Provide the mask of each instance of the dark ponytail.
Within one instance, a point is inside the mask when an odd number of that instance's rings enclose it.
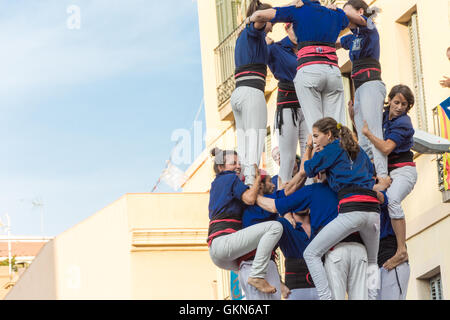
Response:
[[[336,139],[340,139],[340,146],[345,150],[346,150],[352,160],[355,160],[360,150],[358,143],[354,137],[353,132],[347,127],[339,123],[334,119],[330,117],[326,117],[321,119],[314,123],[313,127],[318,129],[321,132],[325,134],[331,132],[332,137]]]
[[[259,10],[263,10],[268,9],[273,7],[271,5],[266,3],[262,3],[258,0],[252,0],[249,5],[247,9],[246,16],[249,17],[256,11]]]
[[[355,10],[358,10],[363,9],[364,11],[363,15],[367,18],[369,18],[377,14],[380,10],[376,7],[369,7],[365,1],[361,0],[349,0],[344,6],[344,7],[348,5],[352,6]]]
[[[212,149],[211,149],[210,153],[213,158],[214,156],[214,163],[213,167],[215,174],[219,174],[221,171],[218,166],[224,166],[226,163],[226,156],[229,155],[237,155],[237,152],[233,150],[222,150],[216,147]]]

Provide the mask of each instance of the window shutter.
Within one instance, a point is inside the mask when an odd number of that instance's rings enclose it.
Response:
[[[415,102],[415,109],[417,117],[417,121],[418,125],[421,130],[428,131],[426,106],[424,86],[423,71],[421,55],[420,42],[419,32],[418,25],[418,18],[417,12],[412,14],[411,19],[408,24],[410,42],[411,50],[413,75],[414,79]]]
[[[441,282],[441,278],[440,274],[430,279],[430,284],[431,300],[443,300],[442,289]]]

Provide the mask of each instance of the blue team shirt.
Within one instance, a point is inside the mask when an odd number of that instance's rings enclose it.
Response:
[[[351,61],[357,60],[365,58],[373,58],[379,61],[380,55],[380,43],[379,34],[376,28],[371,19],[369,19],[364,16],[362,16],[367,22],[367,26],[359,26],[355,29],[351,29],[352,34],[342,37],[340,41],[343,49],[350,50],[349,55]]]
[[[289,38],[290,37],[285,37],[285,38],[268,46],[269,56],[268,65],[273,74],[276,79],[281,81],[292,82],[296,75],[297,71],[297,57],[293,50],[295,46]]]
[[[271,178],[271,182],[275,185],[274,192],[275,193],[277,192],[278,186],[278,175],[276,175]]]
[[[254,27],[254,23],[250,23],[252,24],[246,26],[236,41],[235,52],[235,64],[236,68],[242,66],[252,64],[268,64],[268,50],[266,40],[265,41],[266,34],[263,28],[259,30]]]
[[[314,238],[320,230],[320,229],[337,217],[338,211],[337,212],[338,200],[337,195],[326,184],[320,183],[316,183],[311,185],[305,186],[292,194],[284,198],[276,198],[275,203],[277,210],[280,214],[284,214],[288,212],[296,212],[310,208],[311,237],[309,238],[303,229],[301,223],[297,223],[295,228],[291,225],[289,221],[284,218],[278,218],[278,220],[283,226],[283,234],[279,241],[279,245],[285,257],[292,258],[303,259],[303,253],[307,246]]]
[[[380,206],[381,211],[380,212],[380,239],[383,239],[389,236],[395,236],[395,233],[392,227],[391,220],[388,210],[388,199],[386,193],[387,192],[382,192],[384,195],[384,202]]]
[[[243,194],[248,188],[239,178],[235,171],[225,171],[218,174],[213,182],[212,182],[210,191],[209,212],[209,217],[210,219],[222,213],[233,214],[241,216],[246,206],[241,199]]]
[[[335,43],[341,31],[347,27],[349,23],[349,21],[345,13],[342,9],[332,10],[320,5],[319,1],[307,1],[302,7],[298,8],[294,6],[282,7],[276,7],[276,16],[270,21],[274,23],[279,22],[292,22],[295,34],[299,43],[306,41],[309,41]]]
[[[244,211],[242,221],[242,228],[248,227],[255,224],[267,221],[277,220],[278,214],[267,211],[256,205],[247,206],[247,207]],[[268,198],[275,199],[278,197],[284,197],[284,189],[279,191],[275,191],[271,194],[263,195]]]
[[[322,171],[326,172],[328,183],[332,190],[338,192],[345,187],[356,186],[372,190],[374,185],[374,181],[373,177],[374,171],[372,163],[361,147],[356,159],[352,161],[348,154],[339,144],[339,138],[330,143],[320,152],[316,152],[311,160],[305,161],[304,166],[305,171],[308,177],[313,177]]]
[[[383,132],[384,140],[390,139],[396,143],[396,146],[392,153],[398,153],[410,151],[414,143],[413,137],[415,132],[410,118],[406,113],[396,118],[389,120],[389,110],[385,109],[383,116]]]

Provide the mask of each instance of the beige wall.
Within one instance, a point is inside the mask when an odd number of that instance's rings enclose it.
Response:
[[[450,64],[445,54],[446,49],[450,44],[450,2],[446,0],[431,1],[427,0],[376,0],[367,2],[383,9],[375,20],[380,34],[382,76],[388,91],[395,85],[401,83],[414,89],[409,35],[406,23],[415,9],[418,14],[419,31],[428,126],[429,131],[433,133],[432,109],[450,95],[449,89],[440,88],[439,81],[445,75],[450,76]],[[411,268],[410,289],[408,295],[408,299],[429,299],[425,293],[423,275],[429,273],[437,265],[426,261],[433,255],[434,261],[438,261],[442,277],[445,297],[449,298],[450,280],[450,263],[448,256],[450,249],[450,241],[444,237],[450,233],[448,218],[442,219],[450,210],[450,204],[443,204],[441,193],[438,188],[436,156],[428,155],[419,155],[415,160],[418,172],[418,181],[413,191],[403,203],[408,227],[408,246]],[[213,50],[218,44],[216,21],[212,22],[215,12],[214,1],[198,0],[200,22],[208,19],[213,23],[205,27],[206,23],[200,25],[202,51],[213,55]],[[276,94],[270,94],[271,89],[266,89],[266,98],[268,106],[268,126],[273,130]],[[210,113],[218,114],[214,87],[210,83],[205,88],[205,96],[214,95],[206,106]],[[215,81],[215,64],[202,61],[203,72],[211,75],[208,81]],[[348,52],[338,49],[339,63],[341,67],[348,68]],[[280,24],[270,36],[275,40],[279,40],[285,35]],[[187,185],[191,191],[203,183],[193,175]],[[202,164],[209,167],[190,168],[191,172],[201,172],[202,179],[207,175],[202,173],[210,169],[210,161]],[[222,128],[217,123],[217,117],[213,123],[207,117],[207,128]],[[417,127],[416,107],[410,113],[413,124]],[[283,4],[287,1],[265,1],[274,5]],[[276,81],[268,81],[268,87],[273,86]],[[422,255],[425,250],[427,255]],[[211,175],[209,181],[213,180]]]
[[[56,269],[55,250],[54,240],[51,240],[45,245],[29,267],[20,278],[19,280],[6,296],[5,299],[33,299],[50,300],[57,299]]]
[[[208,222],[208,205],[209,197],[207,193],[151,194],[127,194],[89,218],[61,234],[45,246],[6,297],[8,299],[211,299],[222,296],[212,284],[219,282],[217,269],[210,260],[206,241]]]

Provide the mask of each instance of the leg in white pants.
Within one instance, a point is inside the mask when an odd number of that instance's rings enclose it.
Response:
[[[253,164],[259,165],[264,146],[264,141],[267,131],[267,107],[264,92],[255,88],[242,86],[235,89],[232,94],[230,101],[235,119],[237,142],[237,151],[240,158],[245,178],[245,182],[248,186],[253,184],[255,175]]]
[[[388,199],[388,206],[389,216],[393,219],[401,219],[405,217],[403,210],[400,204],[413,189],[416,183],[417,179],[417,172],[416,167],[410,166],[406,166],[399,168],[395,169],[390,172],[390,177],[392,178],[392,182],[390,186],[386,192]]]
[[[247,282],[251,271],[253,260],[241,262],[239,273],[239,283],[241,287],[245,294],[246,300],[281,300],[281,285],[280,278],[276,264],[271,260],[270,260],[268,264],[267,273],[265,277],[266,281],[276,288],[276,292],[272,294],[262,292],[258,290]]]
[[[381,286],[379,291],[378,300],[405,300],[407,291],[410,274],[410,267],[408,262],[404,262],[395,268],[389,271],[383,268],[384,267],[380,268]]]
[[[327,81],[324,92],[322,90],[322,98],[324,117],[330,117],[334,118],[337,122],[343,125],[347,125],[347,121],[345,104],[345,100],[344,89],[340,69],[334,66],[328,66],[327,73]]]
[[[250,276],[256,278],[265,278],[268,265],[272,251],[281,237],[283,230],[281,223],[274,221],[265,221],[240,230],[234,233],[218,237],[213,240],[209,249],[210,256],[215,265],[223,269],[238,271],[237,259],[250,252],[256,249],[256,253],[253,262]]]
[[[362,132],[364,121],[366,121],[371,132],[379,139],[383,139],[383,131],[382,127],[384,102],[386,95],[386,89],[384,83],[378,80],[374,80],[365,83],[356,90],[354,106],[354,118],[358,136],[359,143],[363,150],[368,154],[369,158],[374,160],[377,176],[381,177],[385,177],[388,175],[387,162],[387,157],[370,142]]]
[[[308,132],[311,133],[313,124],[324,117],[332,117],[337,121],[345,125],[346,123],[344,93],[342,80],[339,68],[324,64],[313,64],[301,68],[297,72],[294,82],[296,93],[299,99],[306,122]]]
[[[333,299],[338,300],[344,300],[347,292],[349,300],[367,300],[368,296],[366,279],[367,275],[367,253],[364,245],[354,242],[342,242],[335,246],[332,251],[327,252],[324,265]]]
[[[303,288],[301,289],[291,289],[291,294],[288,296],[287,300],[319,300],[319,296],[318,296],[316,288]]]
[[[304,118],[301,108],[295,110],[297,115],[296,117],[297,121],[294,121],[291,108],[286,108],[282,110],[283,122],[281,133],[280,135],[277,127],[277,132],[279,141],[280,159],[280,166],[279,175],[283,183],[289,182],[292,178],[293,169],[295,164],[297,146],[299,142],[302,156],[306,148],[307,135],[308,135]]]
[[[316,287],[321,300],[331,300],[332,298],[326,274],[321,258],[330,248],[352,233],[359,231],[367,251],[369,265],[376,265],[378,252],[379,240],[379,232],[380,220],[379,213],[375,212],[371,212],[353,211],[354,212],[341,213],[333,220],[324,227],[312,241],[304,251],[304,257],[314,283]],[[369,298],[376,299],[376,293],[374,296]]]

